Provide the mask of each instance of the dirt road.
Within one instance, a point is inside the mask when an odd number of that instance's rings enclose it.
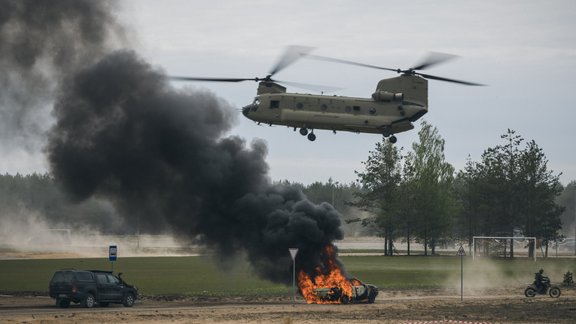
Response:
[[[65,309],[57,308],[50,298],[43,296],[18,296],[0,295],[0,323],[112,323],[116,322],[129,323],[318,323],[450,323],[576,323],[576,294],[571,291],[557,299],[541,296],[529,299],[520,295],[470,296],[461,301],[459,296],[432,296],[422,293],[408,296],[397,293],[390,293],[380,296],[374,304],[340,305],[308,305],[299,299],[293,307],[292,300],[278,297],[271,300],[223,299],[201,300],[191,298],[161,299],[152,299],[146,298],[132,308],[117,306],[102,308],[85,309],[75,306]]]

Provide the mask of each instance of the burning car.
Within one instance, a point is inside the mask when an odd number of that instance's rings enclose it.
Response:
[[[365,284],[355,278],[351,278],[345,275],[345,271],[343,266],[337,258],[337,249],[334,245],[330,244],[325,247],[322,255],[321,262],[314,269],[306,271],[302,268],[298,274],[298,285],[300,292],[308,304],[343,304],[364,302],[373,303],[378,293],[378,289],[375,285]]]
[[[366,284],[355,278],[353,278],[348,281],[350,281],[351,287],[350,294],[346,294],[344,289],[341,287],[327,287],[315,288],[314,291],[320,302],[325,303],[339,303],[343,304],[368,302],[366,303],[374,303],[375,299],[378,294],[378,288],[375,286],[370,284]]]

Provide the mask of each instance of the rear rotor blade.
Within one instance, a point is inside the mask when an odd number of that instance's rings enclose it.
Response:
[[[484,86],[484,84],[475,83],[471,82],[458,80],[441,77],[430,75],[428,74],[416,73],[414,74],[419,75],[427,79],[429,79],[441,81],[456,83],[465,85],[476,86]]]
[[[315,55],[306,55],[307,58],[310,58],[318,60],[331,62],[347,64],[351,65],[364,67],[382,70],[392,71],[400,73],[402,71],[398,69],[394,69],[383,67],[367,64],[361,63],[345,60]]]
[[[425,69],[438,64],[443,63],[458,57],[457,55],[447,54],[448,53],[431,52],[421,63],[409,69],[404,70],[402,69],[395,69],[383,67],[351,61],[339,59],[316,55],[306,55],[307,58],[319,60],[352,65],[396,72],[405,75],[419,75],[425,78],[441,81],[456,83],[464,85],[477,86],[483,86],[483,84],[476,83],[452,79],[419,73],[417,70]]]

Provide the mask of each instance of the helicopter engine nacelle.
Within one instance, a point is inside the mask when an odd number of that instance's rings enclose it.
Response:
[[[372,98],[376,101],[390,102],[397,101],[402,101],[403,99],[403,93],[390,93],[392,92],[378,90],[372,94]]]

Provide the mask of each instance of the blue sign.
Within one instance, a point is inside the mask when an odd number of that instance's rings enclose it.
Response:
[[[111,261],[112,262],[117,260],[117,246],[115,245],[110,245],[109,248],[109,261]]]

